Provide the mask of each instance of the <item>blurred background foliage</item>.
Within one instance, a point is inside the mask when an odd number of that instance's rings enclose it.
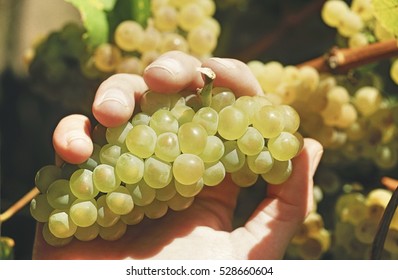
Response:
[[[1,167],[0,188],[1,194],[0,213],[4,211],[33,187],[35,173],[42,166],[53,162],[52,133],[59,120],[70,113],[82,113],[82,110],[65,106],[58,100],[39,95],[32,89],[23,60],[24,51],[43,35],[60,28],[68,21],[79,21],[79,14],[73,7],[62,0],[0,0],[0,114],[1,128],[0,133]],[[217,10],[215,17],[222,25],[222,31],[215,54],[217,56],[238,58],[246,62],[255,58],[264,62],[276,60],[284,64],[298,64],[323,54],[329,50],[335,42],[336,36],[335,30],[325,26],[320,17],[320,10],[324,1],[320,0],[246,0],[216,0]],[[33,241],[35,224],[29,213],[29,208],[25,207],[11,219],[0,225],[1,236],[9,236],[15,240],[15,259],[30,259]],[[90,89],[95,90],[96,83]]]

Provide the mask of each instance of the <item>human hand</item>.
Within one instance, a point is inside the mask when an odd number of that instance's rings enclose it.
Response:
[[[46,244],[41,235],[41,225],[38,226],[33,253],[34,259],[121,259],[125,258],[142,259],[278,259],[282,258],[291,239],[298,227],[312,208],[312,178],[322,154],[322,146],[312,139],[305,139],[303,151],[293,161],[294,168],[291,177],[281,185],[269,185],[262,201],[244,226],[233,230],[232,225],[233,215],[240,189],[231,180],[229,176],[217,187],[205,188],[197,195],[193,204],[187,209],[181,212],[170,211],[162,219],[152,220],[147,219],[135,226],[129,226],[124,236],[117,241],[105,241],[98,238],[89,242],[74,240],[65,247],[57,248]],[[229,87],[233,92],[248,95],[262,94],[261,88],[244,63],[231,59],[210,58],[202,63],[191,56],[178,52],[169,52],[160,57],[146,69],[143,78],[134,75],[118,74],[104,81],[98,90],[93,105],[93,114],[99,122],[106,126],[116,126],[130,119],[134,109],[135,101],[148,87],[156,91],[167,93],[179,91],[183,89],[195,89],[203,86],[203,81],[196,67],[210,67],[216,74],[215,86]],[[90,156],[93,146],[90,137],[91,125],[87,117],[79,115],[72,115],[61,120],[54,132],[53,142],[56,152],[62,159],[71,163],[81,163]]]

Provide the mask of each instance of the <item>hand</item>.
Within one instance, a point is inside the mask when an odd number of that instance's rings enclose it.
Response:
[[[269,185],[263,199],[245,225],[236,229],[232,229],[232,219],[239,191],[228,175],[219,186],[204,188],[189,208],[181,212],[169,211],[163,218],[155,220],[146,219],[136,226],[129,226],[125,235],[117,241],[105,241],[98,238],[89,242],[74,240],[66,247],[56,248],[46,244],[41,236],[41,225],[38,226],[33,253],[34,259],[122,259],[126,258],[141,259],[281,259],[294,233],[312,208],[312,178],[320,160],[323,150],[319,143],[311,139],[305,139],[304,149],[293,161],[294,170],[291,176],[285,183],[275,186]],[[143,79],[137,76],[121,74],[115,75],[102,83],[97,92],[92,109],[97,120],[105,126],[116,126],[130,119],[136,100],[147,88],[166,93],[187,89],[195,89],[204,85],[201,77],[195,69],[200,66],[211,67],[217,76],[214,85],[227,87],[236,93],[247,95],[263,94],[261,88],[244,63],[233,59],[210,58],[202,63],[187,54],[176,52],[170,52],[161,56],[146,69]],[[86,117],[79,115],[72,115],[61,120],[54,133],[53,141],[56,152],[62,159],[72,163],[79,163],[88,158],[92,150],[92,143],[90,139],[90,123]]]

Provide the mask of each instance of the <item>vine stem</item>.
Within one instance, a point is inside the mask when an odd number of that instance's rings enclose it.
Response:
[[[398,44],[396,38],[391,40],[383,41],[356,48],[332,48],[330,52],[322,56],[297,65],[298,67],[307,66],[312,66],[320,72],[327,72],[335,74],[339,74],[346,73],[348,70],[384,59],[387,59],[398,55]]]
[[[0,214],[0,224],[9,219],[10,218],[22,208],[29,203],[36,196],[40,193],[39,189],[36,187],[34,187],[14,204],[5,211],[4,213]]]

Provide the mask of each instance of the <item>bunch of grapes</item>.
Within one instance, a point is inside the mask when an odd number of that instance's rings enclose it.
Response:
[[[353,0],[350,5],[342,0],[329,0],[324,3],[321,13],[321,16],[325,24],[337,30],[338,34],[347,39],[347,45],[353,48],[363,46],[378,41],[394,39],[394,36],[384,28],[382,24],[378,21],[374,15],[374,7],[372,4],[372,0]]]
[[[289,65],[284,67],[280,62],[273,61],[264,63],[259,61],[251,61],[247,64],[259,82],[267,97],[277,104],[289,104],[299,113],[301,120],[300,132],[304,135],[318,140],[327,150],[332,151],[334,158],[340,157],[346,160],[354,161],[365,158],[371,160],[381,169],[389,169],[397,165],[398,159],[398,150],[395,143],[397,139],[397,121],[396,106],[380,92],[377,80],[353,87],[347,79],[328,74],[321,74],[315,69],[309,66],[298,67]]]
[[[332,241],[331,236],[331,232],[325,228],[323,218],[320,214],[314,211],[308,215],[303,223],[299,228],[293,237],[289,245],[287,252],[287,257],[297,259],[311,260],[320,259],[324,254],[330,250]]]
[[[333,233],[334,241],[333,253],[337,259],[370,259],[371,246],[377,231],[380,220],[391,197],[392,192],[388,190],[380,188],[375,188],[366,195],[360,192],[353,192],[344,194],[339,197],[336,203],[335,209],[336,221]],[[382,259],[397,259],[398,255],[398,211],[396,211],[390,226],[384,246]]]
[[[384,28],[374,15],[374,7],[371,0],[353,0],[350,5],[342,0],[327,0],[323,6],[321,16],[326,25],[336,29],[339,35],[343,37],[348,47],[353,48],[361,47],[376,42],[380,42],[395,39],[394,35]],[[392,62],[390,69],[390,75],[393,81],[398,84],[398,62],[395,58]]]
[[[156,219],[162,217],[170,209],[177,211],[185,209],[191,205],[196,195],[205,187],[214,187],[220,184],[228,173],[234,183],[242,187],[252,186],[261,178],[270,184],[279,184],[287,180],[292,171],[292,160],[301,150],[303,143],[301,135],[297,132],[300,122],[298,114],[290,105],[274,105],[264,96],[243,96],[236,98],[234,93],[224,88],[212,88],[210,81],[199,93],[181,92],[167,95],[149,91],[141,97],[140,104],[141,111],[133,116],[131,120],[118,127],[106,128],[98,125],[93,132],[94,150],[92,156],[85,162],[78,165],[67,164],[61,168],[53,165],[46,166],[37,172],[35,182],[41,193],[31,202],[31,214],[37,221],[45,223],[43,234],[45,240],[51,245],[58,246],[64,245],[75,237],[86,242],[99,236],[106,240],[115,240],[123,236],[128,225],[138,224],[143,218]]]
[[[218,39],[220,32],[220,26],[217,20],[213,18],[216,9],[214,1],[210,0],[180,1],[166,0],[159,1],[151,1],[151,15],[146,26],[144,27],[134,20],[126,20],[120,23],[116,28],[113,35],[113,40],[97,47],[87,64],[102,72],[109,73],[126,73],[141,74],[147,65],[149,64],[161,54],[173,50],[178,50],[198,57],[199,59],[211,56],[217,45]]]

